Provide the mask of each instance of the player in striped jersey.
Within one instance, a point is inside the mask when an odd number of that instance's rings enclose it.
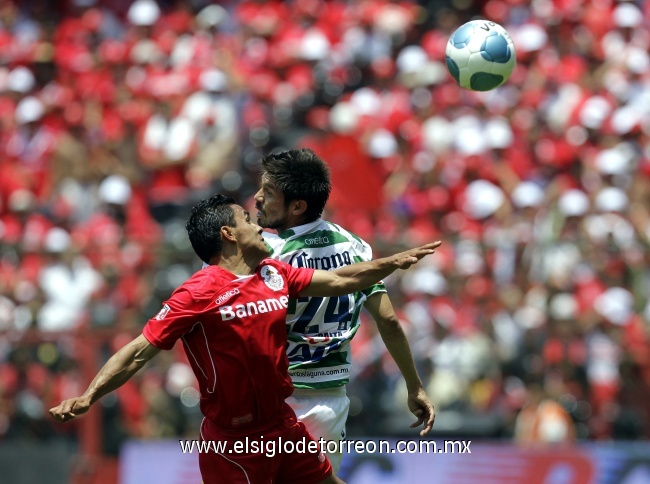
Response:
[[[410,427],[424,426],[420,435],[428,433],[432,427],[435,415],[433,407],[423,388],[415,367],[408,343],[383,284],[379,282],[367,290],[335,298],[298,298],[290,301],[287,323],[289,370],[295,389],[294,394],[287,401],[315,437],[327,440],[340,440],[345,438],[345,428],[349,407],[345,386],[348,382],[352,362],[350,342],[359,328],[359,315],[362,307],[366,308],[375,320],[382,339],[405,379],[408,391],[408,407],[418,420]],[[278,236],[265,232],[264,237],[272,252],[272,257],[296,267],[332,270],[357,262],[372,259],[372,251],[368,244],[352,233],[335,224],[320,218],[331,190],[329,170],[326,164],[309,149],[298,149],[268,156],[262,159],[262,186],[255,196],[258,222],[263,227],[277,230]],[[336,472],[340,466],[343,454],[327,454]]]

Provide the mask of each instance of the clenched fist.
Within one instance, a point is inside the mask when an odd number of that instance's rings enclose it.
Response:
[[[51,408],[49,411],[50,415],[59,422],[66,422],[82,414],[87,412],[90,407],[90,399],[82,396],[69,399],[64,401],[56,407]]]

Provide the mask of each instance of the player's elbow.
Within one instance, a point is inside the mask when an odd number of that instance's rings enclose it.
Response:
[[[402,330],[401,325],[399,320],[395,314],[391,315],[381,316],[375,318],[376,323],[378,328],[380,332],[384,331],[389,332]]]

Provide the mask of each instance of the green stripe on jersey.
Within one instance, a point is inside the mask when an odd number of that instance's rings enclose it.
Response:
[[[295,234],[294,230],[290,229],[288,229],[283,232],[277,235],[283,239],[287,239],[295,235]]]
[[[289,370],[318,369],[316,368],[338,366],[342,365],[349,364],[347,351],[342,351],[340,352],[332,353],[328,355],[321,360],[317,362],[311,363],[295,363],[289,365]]]
[[[293,386],[296,388],[305,389],[319,389],[332,388],[346,385],[349,381],[349,377],[344,379],[336,380],[331,380],[326,382],[314,383],[309,383],[293,382]]]
[[[309,249],[327,247],[340,243],[349,243],[349,239],[340,233],[327,230],[321,230],[315,232],[299,236],[285,243],[285,244],[280,253],[282,255],[294,251],[304,249]]]

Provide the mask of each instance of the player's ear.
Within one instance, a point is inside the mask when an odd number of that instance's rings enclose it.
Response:
[[[233,228],[228,226],[222,226],[220,230],[220,233],[223,239],[227,240],[231,242],[236,243],[236,236],[235,236]]]
[[[290,206],[290,210],[292,214],[296,216],[300,216],[304,214],[306,212],[307,208],[307,202],[304,200],[295,200],[291,202]]]

